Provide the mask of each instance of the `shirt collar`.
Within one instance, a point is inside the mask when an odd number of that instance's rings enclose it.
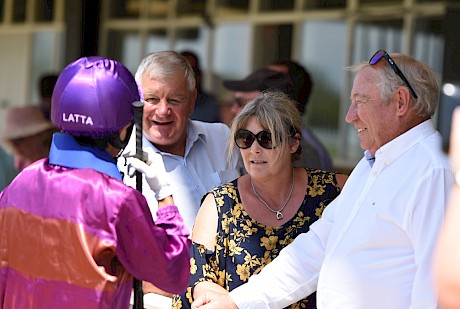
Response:
[[[205,146],[206,144],[207,136],[207,132],[204,126],[196,124],[199,121],[195,121],[189,120],[187,128],[186,148],[184,157],[186,157],[195,143],[200,140]]]
[[[389,165],[389,164],[422,140],[437,131],[435,129],[431,119],[430,119],[423,122],[404,133],[389,142],[378,149],[375,155],[376,161]]]
[[[62,133],[54,133],[50,149],[49,162],[50,164],[62,166],[70,168],[89,168],[106,174],[114,178],[121,180],[121,175],[114,160],[107,151],[95,147],[79,145],[72,136]]]
[[[195,121],[189,120],[187,128],[187,141],[194,142],[199,139],[202,139],[205,143],[206,141],[206,130],[201,126],[196,124]]]
[[[372,167],[375,161],[375,156],[368,150],[367,149],[364,153],[364,155],[370,166]]]

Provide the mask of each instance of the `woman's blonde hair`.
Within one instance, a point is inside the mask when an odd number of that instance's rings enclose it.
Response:
[[[301,117],[297,107],[297,103],[289,98],[286,94],[278,91],[266,91],[261,94],[249,102],[237,116],[233,120],[231,126],[231,137],[229,141],[229,147],[228,158],[231,163],[236,147],[234,136],[239,129],[245,128],[250,118],[253,117],[259,122],[262,127],[271,133],[273,146],[280,149],[279,157],[289,151],[292,139],[298,134],[300,141],[301,127]],[[299,142],[299,147],[297,151],[291,155],[291,162],[296,160],[300,157],[301,149]]]

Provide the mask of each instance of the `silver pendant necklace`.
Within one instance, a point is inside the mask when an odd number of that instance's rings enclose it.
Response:
[[[250,181],[252,188],[253,191],[256,196],[271,212],[275,213],[278,220],[284,219],[282,218],[284,217],[282,213],[282,212],[286,206],[289,201],[291,196],[293,192],[294,184],[294,177],[293,172],[292,170],[292,175],[291,186],[290,191],[286,200],[284,204],[279,210],[275,210],[273,209],[269,206],[268,205],[256,191],[252,181],[252,179],[250,176]]]

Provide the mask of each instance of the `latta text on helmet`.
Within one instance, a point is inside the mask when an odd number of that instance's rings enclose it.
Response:
[[[66,113],[64,113],[62,114],[63,120],[64,122],[68,122],[79,123],[87,125],[94,125],[93,122],[92,118],[90,116],[72,113],[66,115]]]

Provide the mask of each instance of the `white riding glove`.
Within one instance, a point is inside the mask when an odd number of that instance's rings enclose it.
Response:
[[[128,166],[127,171],[129,176],[133,177],[137,171],[143,174],[151,190],[155,192],[155,196],[157,200],[161,200],[171,195],[172,195],[172,191],[169,180],[169,177],[165,170],[163,159],[161,155],[157,153],[150,153],[147,158],[146,163],[136,158],[130,153],[123,156],[126,158],[126,162]],[[144,151],[144,156],[147,157],[147,155]]]

